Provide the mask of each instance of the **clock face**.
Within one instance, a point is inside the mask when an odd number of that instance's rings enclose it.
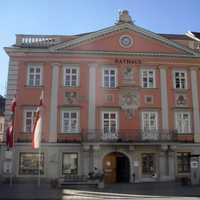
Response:
[[[131,36],[127,35],[122,35],[119,40],[120,45],[125,48],[128,48],[132,46],[133,42],[133,40]]]

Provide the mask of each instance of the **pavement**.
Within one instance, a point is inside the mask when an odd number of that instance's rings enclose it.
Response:
[[[93,186],[70,186],[66,188],[52,188],[47,184],[43,184],[39,187],[35,184],[14,184],[11,188],[9,184],[0,184],[0,199],[7,200],[7,199],[11,200],[67,200],[71,199],[78,200],[112,200],[116,200],[120,199],[125,200],[153,200],[151,199],[162,200],[200,200],[200,185],[196,186],[186,185],[188,186],[183,186],[179,183],[173,182],[166,182],[164,183],[149,183],[127,184],[119,184],[107,185],[102,189],[98,189]]]

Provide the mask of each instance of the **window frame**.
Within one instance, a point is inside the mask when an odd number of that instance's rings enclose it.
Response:
[[[23,132],[26,133],[31,133],[33,128],[34,122],[35,120],[36,108],[27,108],[23,110]],[[31,131],[27,131],[26,128],[27,128],[26,121],[27,118],[26,117],[27,112],[31,112],[31,115],[33,115],[31,118]]]
[[[43,83],[43,65],[41,64],[28,64],[27,71],[27,83],[26,81],[27,86],[32,87],[41,87]],[[35,84],[36,80],[36,74],[37,76],[36,69],[39,68],[40,70],[40,84],[38,85]],[[33,68],[34,68],[34,82],[32,86],[30,83],[30,73],[31,75],[30,69]]]
[[[80,85],[80,66],[76,64],[65,64],[63,67],[63,86],[65,87],[79,87]],[[74,85],[76,86],[72,85],[72,70],[74,69],[78,70],[76,72],[76,85]],[[66,76],[67,72],[66,74],[66,69],[70,69],[70,84],[68,85],[66,85]]]
[[[61,172],[62,176],[71,175],[78,175],[79,173],[79,156],[78,152],[62,152],[62,167]],[[76,173],[64,173],[64,156],[65,154],[70,155],[76,155],[77,156],[76,160],[77,158],[77,162],[76,165],[77,163],[76,170],[77,170]]]
[[[108,89],[113,89],[117,87],[118,85],[118,72],[117,68],[111,67],[104,67],[102,70],[102,87]],[[115,71],[115,76],[114,74],[115,79],[115,83],[114,87],[111,87],[111,79],[110,81],[111,76],[110,71],[113,70]],[[107,69],[109,72],[108,77],[109,75],[109,86],[107,86],[109,87],[105,86],[105,82],[104,78],[105,72]]]
[[[37,152],[19,152],[18,156],[19,160],[18,158],[19,165],[18,168],[18,175],[21,176],[38,176],[38,167],[34,170],[37,170],[37,173],[33,174],[35,173],[27,173],[29,174],[21,173],[22,168],[21,170],[21,155],[26,154],[39,155],[40,154]],[[40,162],[43,163],[39,165],[43,167],[42,168],[40,171],[41,176],[44,176],[45,174],[45,157],[44,152],[39,153],[42,154],[41,155]],[[39,161],[38,155],[37,157],[35,160],[37,161],[35,162]],[[30,171],[32,169],[33,169],[31,165]]]
[[[190,164],[190,158],[191,152],[177,152],[176,155],[176,161],[177,173],[179,174],[190,173],[191,169]],[[186,158],[186,153],[187,155],[187,160],[188,158],[187,162],[188,160],[187,166],[188,170],[186,170],[184,169],[186,164],[185,165],[184,155]],[[179,163],[179,157],[181,158],[180,163],[181,161],[180,165],[179,166]],[[182,167],[181,168],[181,170],[179,170],[179,167],[180,166]],[[180,154],[180,156],[177,155]]]
[[[111,129],[111,117],[110,119],[111,114],[115,114],[116,118],[115,117],[116,128],[115,126],[116,130],[116,134],[118,132],[119,128],[119,115],[117,111],[102,111],[102,118],[101,116],[102,121],[101,128],[102,128],[102,132],[105,133],[113,133],[110,131]],[[109,132],[104,132],[104,114],[109,114],[109,128]]]
[[[61,132],[64,134],[71,134],[69,133],[73,134],[76,133],[80,133],[80,110],[76,109],[65,109],[61,111]],[[68,131],[64,131],[64,113],[70,113],[69,116],[70,114],[70,124],[71,122],[71,113],[73,113],[73,112],[76,113],[77,117],[76,119],[77,121],[77,130],[73,130],[71,129]],[[71,128],[71,123],[70,126]]]
[[[173,88],[179,90],[187,90],[188,88],[188,74],[186,70],[173,70]],[[185,88],[182,88],[182,86],[179,88],[176,87],[176,78],[175,74],[177,73],[184,73],[185,75],[184,74],[185,84]],[[180,85],[182,85],[181,81],[180,80]]]
[[[155,172],[156,174],[156,154],[151,152],[147,153],[145,152],[141,154],[141,171],[142,175],[145,175],[143,176],[148,175],[148,176],[151,175],[152,177]],[[148,171],[144,171],[144,166],[143,168],[144,161],[143,160],[144,156],[148,156],[147,155],[150,157],[151,155],[153,159],[152,158],[153,164],[153,169]],[[150,166],[148,162],[147,168],[150,168]]]
[[[192,133],[192,125],[191,116],[191,112],[187,111],[175,111],[174,115],[175,113],[175,129],[177,130],[178,134],[188,134]],[[181,120],[182,119],[183,121],[183,116],[184,114],[188,114],[189,118],[188,117],[189,123],[188,131],[186,132],[183,131],[184,127],[183,124],[181,125],[182,127],[181,126],[182,131],[179,131],[178,128],[179,124],[178,126],[178,119],[177,121],[178,117],[178,114],[181,114],[182,116]],[[182,122],[180,123],[184,123],[186,122]]]
[[[156,111],[142,111],[141,114],[142,115],[141,120],[142,123],[141,124],[142,126],[141,127],[143,131],[149,131],[158,130],[159,126],[158,128],[158,112]],[[150,114],[155,114],[155,124],[156,128],[154,129],[148,129],[150,130],[145,129],[144,125],[145,125],[144,121],[144,117],[145,113],[148,113],[148,118],[149,122],[148,122],[150,125]]]
[[[156,88],[156,70],[154,69],[148,69],[144,68],[146,69],[141,69],[140,71],[140,75],[141,79],[140,77],[141,86],[142,88],[149,89]],[[150,85],[149,80],[149,73],[148,75],[149,72],[153,72],[153,85],[152,87],[148,86]],[[144,81],[143,80],[144,76],[144,72],[147,72],[147,83],[147,87],[144,86]]]

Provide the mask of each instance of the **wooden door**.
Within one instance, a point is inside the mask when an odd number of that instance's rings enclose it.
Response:
[[[107,155],[104,159],[103,165],[104,171],[104,179],[105,183],[112,184],[110,183],[115,183],[116,181],[116,156],[113,154],[109,155]]]

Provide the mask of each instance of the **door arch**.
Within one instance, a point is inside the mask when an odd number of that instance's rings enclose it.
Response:
[[[129,182],[130,176],[130,163],[129,159],[125,154],[118,152],[113,152],[111,153],[110,153],[105,156],[104,155],[103,161],[104,179],[105,183],[114,183],[125,182]]]

